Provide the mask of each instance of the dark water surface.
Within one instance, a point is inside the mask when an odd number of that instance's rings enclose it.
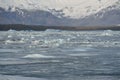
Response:
[[[34,31],[6,31],[0,32],[0,80],[8,80],[6,79],[13,80],[63,80],[120,80],[120,31],[112,31],[108,30],[104,31],[80,31],[76,32],[72,31],[62,31],[52,30],[48,30],[46,31],[42,31],[38,32]]]

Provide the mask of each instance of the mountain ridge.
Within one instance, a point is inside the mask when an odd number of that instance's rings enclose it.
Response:
[[[87,1],[85,0],[77,1],[79,0],[72,1],[74,0],[65,0],[67,1],[59,0],[48,0],[48,2],[47,2],[44,0],[8,0],[0,0],[0,24],[18,24],[43,25],[50,26],[48,25],[59,26],[96,26],[105,26],[116,25],[120,24],[120,5],[119,7],[120,1],[118,0],[113,0],[115,1],[109,0],[96,0],[90,1],[92,0]],[[28,7],[25,7],[26,3]],[[33,5],[37,4],[36,7]],[[51,2],[49,5],[48,3],[51,1]],[[23,7],[20,6],[24,5],[23,6]],[[59,6],[62,5],[64,6]],[[58,2],[60,1],[60,3]],[[23,3],[25,4],[22,4]],[[48,6],[45,6],[46,5]],[[57,6],[59,7],[56,7]],[[66,11],[68,12],[65,12]]]
[[[62,16],[67,17],[73,18],[77,19],[78,17],[78,19],[82,17],[97,13],[98,12],[102,10],[102,9],[106,9],[106,8],[111,6],[116,5],[116,4],[119,0],[94,0],[90,1],[92,0],[73,0],[75,1],[71,0],[46,0],[48,1],[42,0],[8,0],[10,1],[6,0],[0,0],[0,7],[4,8],[6,11],[10,9],[8,8],[11,8],[11,11],[15,11],[16,9],[16,8],[28,10],[42,10],[51,12],[53,15],[60,14],[60,13],[65,15]],[[56,12],[57,11],[59,12]]]

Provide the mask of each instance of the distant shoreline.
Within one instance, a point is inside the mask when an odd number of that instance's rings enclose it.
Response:
[[[88,30],[86,31],[91,30],[120,30],[120,26],[83,26],[75,27],[61,26],[48,26],[34,25],[29,25],[15,24],[0,24],[0,31],[17,30],[15,31],[27,30],[40,31],[44,31],[48,29],[52,29],[63,30],[76,31],[81,31]]]

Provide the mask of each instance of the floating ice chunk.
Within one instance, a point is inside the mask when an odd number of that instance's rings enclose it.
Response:
[[[33,41],[32,42],[33,45],[38,45],[39,43],[39,41],[37,40]]]
[[[8,43],[12,43],[14,42],[10,40],[6,40],[5,42],[6,44]]]
[[[100,35],[105,36],[112,36],[113,34],[111,30],[107,30],[105,31]]]
[[[39,54],[30,54],[23,57],[24,58],[53,58],[53,56],[47,56]]]
[[[12,38],[12,35],[8,35],[8,38]]]
[[[49,46],[54,47],[60,46],[62,44],[66,42],[62,39],[54,39],[52,40],[45,40],[44,43]]]

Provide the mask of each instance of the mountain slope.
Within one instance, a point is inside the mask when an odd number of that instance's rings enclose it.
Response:
[[[56,25],[74,26],[78,26],[85,25],[83,26],[99,25],[115,25],[120,24],[120,1],[118,0],[81,0],[44,0],[0,0],[0,23],[3,24],[7,23],[10,24],[10,23],[15,24],[29,24],[46,25]]]

